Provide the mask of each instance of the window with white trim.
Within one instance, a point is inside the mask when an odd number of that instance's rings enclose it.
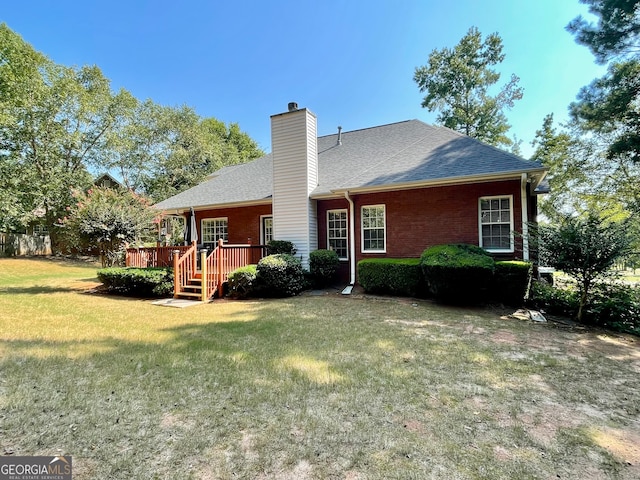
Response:
[[[228,241],[228,219],[225,217],[223,218],[203,219],[201,224],[202,238],[202,243],[217,243],[221,237],[225,243]]]
[[[48,228],[47,225],[41,224],[36,224],[34,225],[33,226],[33,235],[36,236],[45,236],[49,234]]]
[[[335,251],[340,259],[344,260],[348,259],[348,232],[347,209],[343,209],[339,210],[327,210],[327,243],[328,249]]]
[[[374,206],[363,206],[361,210],[362,249],[364,253],[386,253],[386,232],[385,209],[385,205],[376,205]]]
[[[513,196],[505,196],[483,197],[479,199],[480,246],[488,251],[497,252],[514,252],[513,221]]]

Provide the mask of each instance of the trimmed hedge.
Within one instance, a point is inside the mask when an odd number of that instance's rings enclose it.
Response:
[[[321,287],[332,284],[334,282],[340,263],[338,255],[335,251],[331,250],[320,249],[310,252],[309,265],[311,277],[314,286]]]
[[[523,261],[496,261],[492,285],[492,299],[510,306],[521,307],[528,293],[532,269],[532,263]]]
[[[268,255],[286,254],[291,255],[296,255],[297,250],[293,242],[284,240],[272,240],[267,243],[267,251]]]
[[[492,282],[495,265],[493,258],[483,249],[473,245],[459,244],[439,245],[426,249],[421,256],[420,261],[428,292],[437,300],[448,303],[462,304],[477,303],[487,298],[488,289]]]
[[[229,296],[236,298],[246,298],[252,295],[256,287],[257,271],[257,265],[252,264],[239,268],[228,274],[228,280]]]
[[[305,287],[305,281],[303,269],[300,260],[296,257],[286,254],[278,254],[265,257],[258,262],[256,279],[260,288],[265,294],[273,296],[292,296],[301,292]]]
[[[419,259],[411,258],[394,259],[392,258],[378,258],[358,261],[358,281],[365,291],[371,293],[377,293],[407,296],[413,296],[417,295],[421,292],[422,278],[422,274]]]
[[[173,270],[169,268],[156,268],[114,267],[97,270],[97,276],[106,288],[108,292],[139,297],[162,297],[172,295],[174,287],[173,277]]]

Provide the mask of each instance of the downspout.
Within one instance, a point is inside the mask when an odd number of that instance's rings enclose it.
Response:
[[[529,221],[528,214],[528,207],[527,184],[527,174],[523,173],[521,176],[521,212],[522,230],[522,234],[523,260],[528,261],[530,258],[529,249],[528,226]]]
[[[349,191],[345,191],[345,197],[349,204],[349,248],[350,270],[350,285],[354,287],[356,280],[356,271],[355,238],[355,217],[354,204],[352,200],[349,195]]]

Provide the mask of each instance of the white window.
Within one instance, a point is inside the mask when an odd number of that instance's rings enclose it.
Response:
[[[265,245],[273,239],[273,216],[261,216],[261,245]]]
[[[202,238],[202,243],[217,243],[221,237],[225,243],[228,241],[228,218],[214,218],[212,219],[203,219],[201,224]]]
[[[329,210],[327,213],[327,243],[328,249],[335,251],[340,259],[344,260],[348,259],[348,239],[347,232],[348,228],[347,217],[347,210]]]
[[[363,206],[361,212],[362,242],[362,252],[369,253],[386,253],[386,234],[385,205],[376,205],[374,206]]]
[[[38,236],[45,236],[49,234],[47,225],[41,224],[35,224],[33,227],[33,235]]]
[[[497,252],[514,252],[513,221],[512,196],[495,196],[493,197],[482,197],[479,201],[479,210],[480,246],[488,251]]]

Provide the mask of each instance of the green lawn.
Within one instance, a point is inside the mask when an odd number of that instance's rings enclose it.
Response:
[[[640,345],[635,337],[596,331],[575,330],[508,319],[503,311],[492,309],[458,309],[405,299],[330,295],[259,301],[218,301],[182,310],[152,306],[148,301],[86,293],[95,283],[96,266],[50,260],[0,259],[0,454],[27,455],[69,454],[73,457],[74,479],[434,479],[640,479]]]

